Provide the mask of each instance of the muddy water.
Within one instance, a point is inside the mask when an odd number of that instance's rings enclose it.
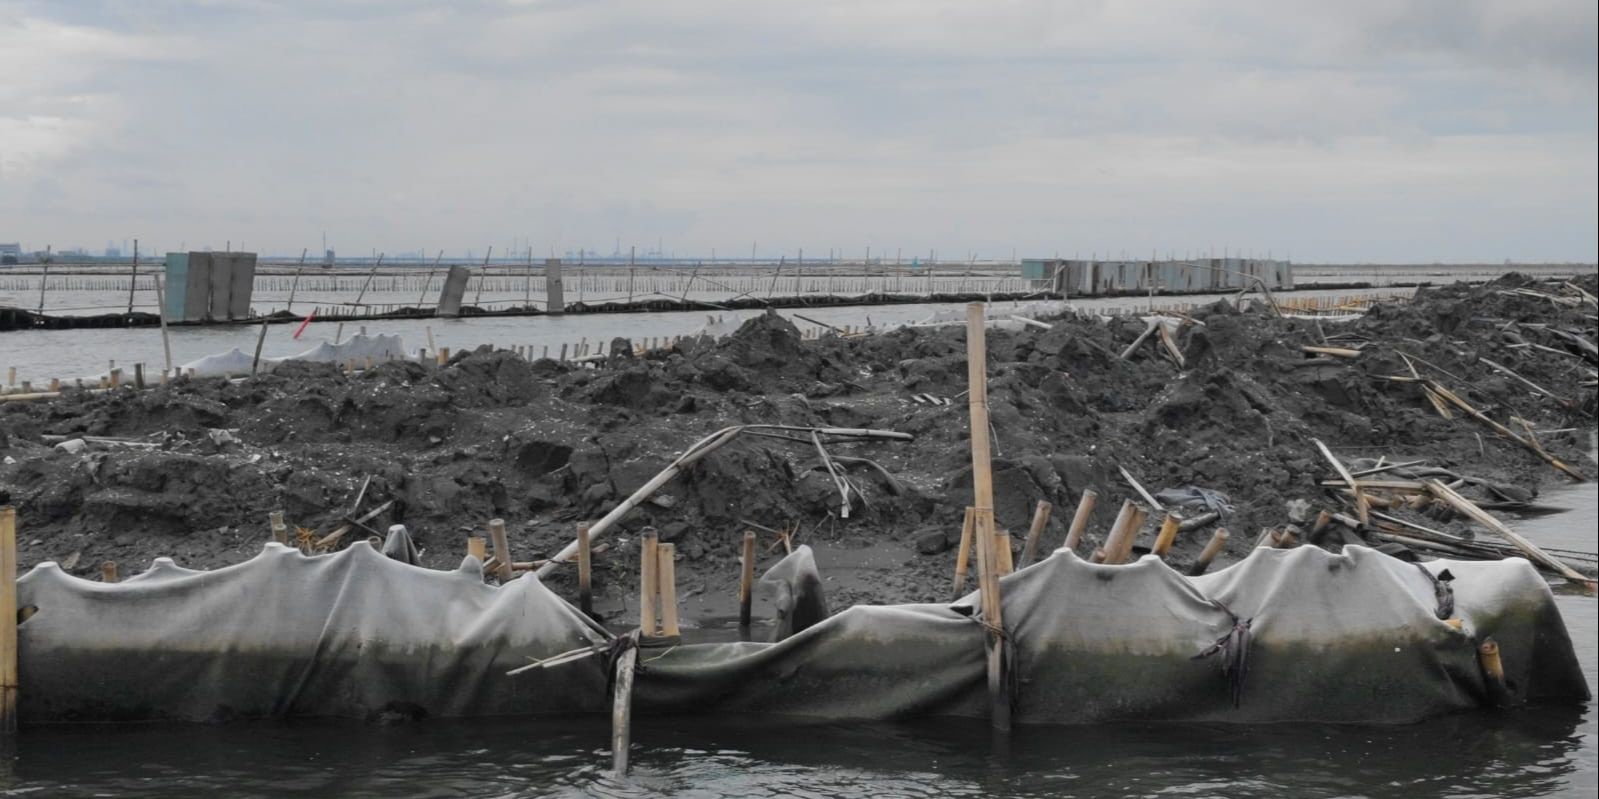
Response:
[[[982,722],[940,720],[895,724],[838,723],[803,726],[756,718],[643,719],[635,731],[634,772],[620,781],[606,774],[608,729],[606,719],[438,721],[398,727],[308,723],[197,727],[144,727],[26,730],[0,753],[0,795],[31,796],[543,796],[696,797],[1065,796],[1374,797],[1595,796],[1599,737],[1591,708],[1527,708],[1504,714],[1470,713],[1399,727],[1168,725],[1119,725],[1084,728],[1019,728],[1007,739],[996,739]],[[1520,523],[1525,534],[1550,546],[1593,550],[1599,518],[1599,492],[1589,486],[1548,492],[1544,499],[1571,512]],[[1596,682],[1596,601],[1559,587],[1557,595],[1592,690]]]
[[[591,344],[617,336],[639,339],[686,335],[704,328],[711,313],[673,312],[459,319],[373,321],[343,324],[342,336],[348,337],[364,326],[370,334],[400,334],[408,349],[448,347],[455,351],[484,344],[529,346],[536,356],[547,349],[553,358],[564,344],[574,347],[585,338]],[[142,361],[153,373],[165,362],[160,329],[148,328],[20,331],[0,334],[0,368],[16,366],[18,379],[45,386],[51,378],[70,379],[104,372],[112,360],[125,367]],[[940,312],[959,314],[962,306],[949,304],[910,304],[904,305],[820,308],[780,312],[803,329],[820,329],[800,316],[831,325],[861,326],[921,322]],[[174,365],[235,348],[252,354],[260,328],[253,326],[174,327],[169,330]],[[262,348],[264,356],[289,356],[341,335],[338,323],[314,322],[295,340],[296,325],[270,325]],[[1074,307],[1090,310],[1147,307],[1149,299],[1120,298],[1073,302]],[[714,312],[730,329],[761,311]],[[1155,298],[1157,303],[1206,303],[1222,295]],[[1343,290],[1295,292],[1294,297],[1354,295],[1367,292]],[[1409,294],[1407,289],[1385,289],[1384,294]],[[998,304],[995,309],[1020,308],[1025,304]]]

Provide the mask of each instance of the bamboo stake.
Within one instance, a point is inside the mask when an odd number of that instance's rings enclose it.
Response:
[[[0,507],[0,734],[13,734],[17,731],[18,683],[18,631],[16,574],[17,570],[16,513],[13,506]]]
[[[634,634],[633,640],[618,660],[614,684],[612,723],[613,771],[618,778],[627,774],[630,742],[631,702],[638,653],[637,634]]]
[[[1087,524],[1097,501],[1097,492],[1090,488],[1083,491],[1072,521],[1069,530],[1064,546],[1068,550],[1075,552],[1086,530]]]
[[[1010,730],[1010,698],[1005,685],[1002,604],[994,547],[993,488],[992,483],[986,367],[986,339],[984,306],[981,302],[967,305],[968,398],[971,421],[970,427],[974,490],[973,532],[978,548],[980,586],[984,594],[982,605],[983,622],[987,628],[987,673],[992,725],[999,730]]]
[[[661,632],[664,637],[676,637],[680,635],[679,622],[679,613],[675,583],[675,545],[671,543],[660,543],[657,547],[657,577],[660,594]]]
[[[1198,576],[1205,573],[1216,556],[1222,551],[1229,537],[1228,531],[1224,528],[1218,528],[1188,572],[1190,576]]]
[[[1166,512],[1155,542],[1150,552],[1160,558],[1164,559],[1174,542],[1182,521],[1181,517],[1176,512]]]
[[[962,593],[969,569],[973,541],[974,511],[973,507],[966,507],[964,515],[961,536],[957,554],[954,579],[954,595],[958,598]]]
[[[1034,562],[1042,534],[1052,514],[1052,504],[1041,499],[1035,506],[1035,511],[1024,546],[1021,564],[1023,568]]]
[[[996,529],[994,542],[996,561],[996,570],[1000,577],[1014,572],[1014,556],[1012,550],[1012,538],[1007,531]]]
[[[740,616],[739,626],[747,631],[751,624],[752,594],[756,552],[756,532],[747,529],[744,534],[742,545],[741,570],[739,589]]]
[[[513,573],[505,523],[503,519],[492,519],[489,523],[489,531],[495,559],[500,563],[496,571],[501,584],[511,581]]]
[[[106,583],[115,583],[119,582],[118,569],[117,564],[113,561],[103,561],[101,567],[102,581]]]
[[[1591,591],[1596,588],[1596,581],[1581,574],[1562,561],[1550,555],[1529,540],[1516,533],[1509,527],[1467,499],[1437,480],[1428,480],[1428,487],[1433,495],[1479,523],[1493,530],[1527,554],[1528,558],[1557,572],[1568,580],[1586,587]]]
[[[478,559],[480,563],[484,563],[488,560],[487,555],[487,543],[486,539],[480,536],[470,536],[467,540],[467,555]]]
[[[270,511],[269,518],[269,527],[271,536],[273,540],[279,543],[287,545],[289,540],[287,527],[284,521],[284,512],[281,510]]]
[[[578,522],[577,529],[578,552],[577,556],[578,574],[579,608],[585,615],[593,615],[592,600],[591,575],[591,546],[589,532],[589,526],[587,522]]]
[[[659,547],[657,533],[654,528],[645,528],[641,537],[640,620],[639,629],[642,637],[654,637],[658,634],[657,617],[657,604],[659,593],[658,551]]]
[[[1131,500],[1124,500],[1124,504],[1118,516],[1117,521],[1107,536],[1104,547],[1105,557],[1104,562],[1108,564],[1117,564],[1124,563],[1130,555],[1138,533],[1149,512]]]

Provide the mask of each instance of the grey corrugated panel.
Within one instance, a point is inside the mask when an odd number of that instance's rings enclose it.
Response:
[[[187,256],[188,265],[187,288],[183,313],[179,318],[182,321],[201,321],[208,317],[212,292],[212,263],[208,253],[191,251]]]
[[[470,276],[469,267],[457,265],[450,267],[442,288],[436,312],[439,317],[450,317],[459,316],[462,301]]]
[[[232,271],[227,253],[208,253],[210,284],[210,300],[206,317],[212,320],[223,320],[228,318],[232,283]]]
[[[546,259],[546,289],[547,297],[546,312],[552,314],[559,314],[564,313],[564,289],[561,272],[562,266],[561,259],[557,258]]]
[[[253,279],[256,267],[257,257],[255,253],[231,253],[228,259],[229,269],[231,276],[228,312],[230,319],[244,319],[249,317],[250,305],[253,293]]]
[[[168,252],[165,259],[163,285],[164,292],[162,313],[170,320],[181,320],[185,318],[185,308],[188,292],[189,258],[187,253]]]

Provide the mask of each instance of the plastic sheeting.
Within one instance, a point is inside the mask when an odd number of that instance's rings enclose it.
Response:
[[[1293,550],[1259,549],[1239,565],[1191,579],[1150,556],[1130,565],[1092,565],[1063,550],[1002,580],[1017,722],[1082,723],[1131,720],[1406,722],[1491,702],[1476,646],[1490,635],[1498,641],[1514,699],[1584,701],[1589,695],[1548,585],[1526,561],[1430,562],[1425,569],[1452,572],[1455,628],[1439,618],[1441,596],[1424,570],[1359,546],[1336,555],[1305,546]],[[469,557],[456,572],[427,571],[384,556],[367,544],[313,558],[273,543],[251,561],[210,573],[179,569],[168,561],[119,585],[84,581],[45,563],[19,580],[20,601],[39,610],[20,626],[22,720],[208,719],[272,716],[462,716],[608,711],[606,665],[596,656],[506,675],[533,660],[607,643],[608,636],[529,574],[498,588],[482,584],[481,563]],[[838,719],[986,715],[985,631],[976,620],[976,595],[951,604],[853,607],[816,622],[820,581],[809,552],[801,548],[762,579],[785,600],[791,633],[774,643],[677,644],[649,650],[639,663],[634,702],[645,713],[755,712]]]

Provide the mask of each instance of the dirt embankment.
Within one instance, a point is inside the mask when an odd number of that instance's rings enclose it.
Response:
[[[22,566],[53,559],[84,576],[113,559],[129,574],[162,555],[194,568],[212,568],[252,557],[266,539],[269,510],[324,534],[338,525],[369,476],[363,510],[395,501],[370,527],[408,524],[431,567],[452,568],[489,518],[506,518],[518,561],[549,556],[569,540],[577,520],[598,518],[699,438],[731,424],[891,429],[915,435],[915,441],[834,445],[831,453],[872,460],[845,464],[861,494],[844,520],[836,487],[812,446],[748,435],[709,456],[624,519],[597,566],[597,588],[617,611],[634,589],[634,534],[648,524],[677,546],[683,590],[720,592],[737,574],[738,542],[748,523],[799,530],[794,538],[847,563],[856,551],[870,565],[828,586],[833,603],[946,599],[962,511],[970,496],[963,328],[909,329],[865,338],[804,341],[790,324],[772,315],[750,321],[732,336],[587,369],[484,350],[459,353],[443,368],[392,362],[351,378],[323,365],[291,364],[246,381],[195,380],[157,389],[0,406],[0,492],[19,508]],[[997,518],[1021,540],[1037,499],[1056,503],[1045,545],[1056,547],[1084,488],[1101,494],[1088,540],[1101,541],[1122,498],[1132,496],[1117,470],[1124,466],[1152,491],[1192,485],[1225,493],[1232,507],[1219,522],[1234,532],[1224,562],[1245,552],[1261,528],[1304,520],[1303,508],[1334,507],[1313,438],[1324,440],[1345,461],[1370,458],[1417,460],[1487,479],[1505,493],[1529,496],[1559,475],[1538,457],[1468,418],[1443,419],[1416,383],[1387,379],[1411,374],[1404,358],[1501,423],[1525,418],[1551,453],[1585,471],[1595,407],[1591,356],[1561,330],[1594,340],[1592,306],[1566,306],[1511,291],[1531,283],[1514,275],[1486,286],[1425,289],[1411,305],[1379,306],[1361,320],[1336,324],[1210,305],[1176,335],[1187,365],[1181,369],[1146,345],[1125,361],[1117,355],[1144,330],[1140,319],[1059,318],[1052,329],[989,333]],[[62,435],[135,439],[144,447],[94,443],[75,453],[51,446]],[[1209,537],[1209,529],[1182,534],[1170,559],[1180,566],[1192,560]],[[1328,344],[1362,349],[1356,358],[1314,357],[1300,348]],[[1559,399],[1543,396],[1480,361],[1502,364]],[[948,405],[916,402],[917,393],[954,400]]]

